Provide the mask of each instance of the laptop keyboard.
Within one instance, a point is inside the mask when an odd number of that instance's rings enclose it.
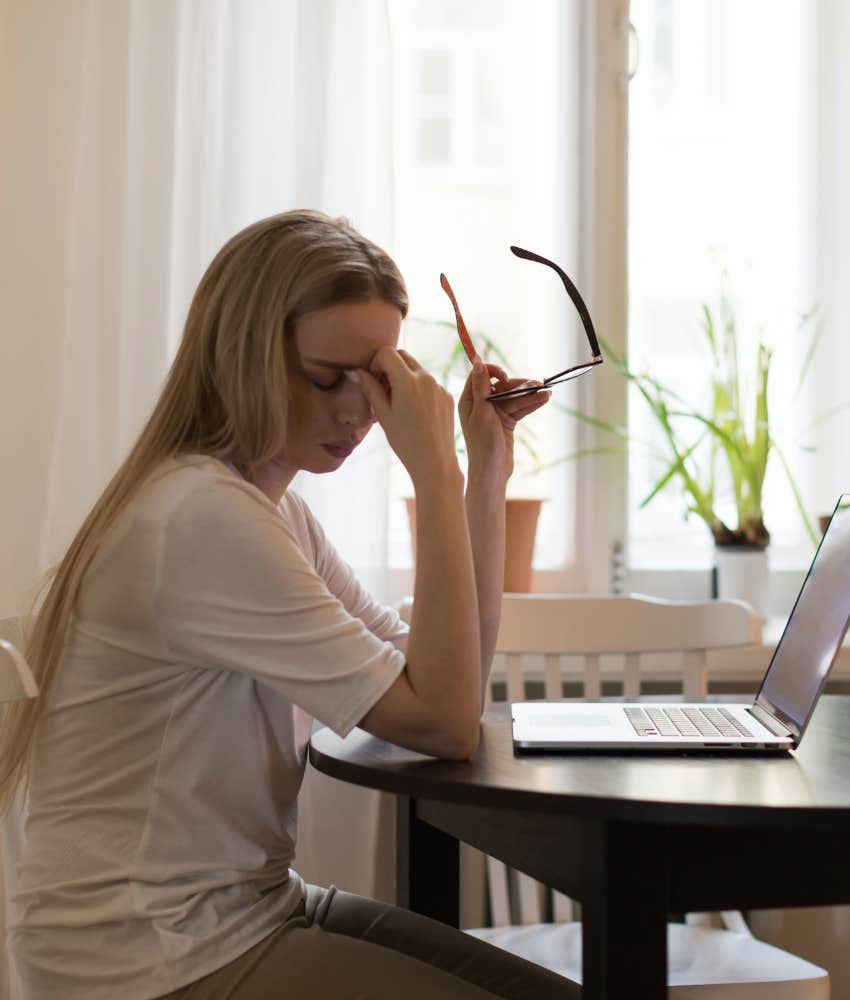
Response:
[[[742,736],[753,736],[752,732],[739,722],[729,710],[721,707],[696,708],[692,707],[671,707],[664,709],[657,707],[642,708],[633,706],[625,707],[625,714],[638,736],[651,736],[720,737],[735,738]]]

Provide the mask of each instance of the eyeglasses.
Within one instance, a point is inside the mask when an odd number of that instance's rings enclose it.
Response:
[[[577,310],[583,325],[592,353],[591,361],[564,370],[543,380],[541,385],[524,385],[505,391],[492,393],[488,398],[489,401],[528,395],[543,391],[554,385],[579,377],[603,362],[593,324],[587,307],[576,287],[566,273],[555,263],[540,255],[516,246],[511,246],[510,250],[518,257],[544,264],[556,271],[563,283],[569,296]],[[470,361],[474,362],[477,355],[459,309],[455,296],[445,275],[441,273],[440,278],[441,285],[451,300],[455,313],[459,338]]]

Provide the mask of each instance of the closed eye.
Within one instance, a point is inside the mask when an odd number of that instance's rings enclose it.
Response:
[[[330,383],[324,383],[311,379],[312,384],[318,389],[326,392],[331,391],[340,386],[345,379],[345,375],[343,371]]]

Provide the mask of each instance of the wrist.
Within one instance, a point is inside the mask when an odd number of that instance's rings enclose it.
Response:
[[[456,461],[453,466],[431,470],[412,479],[415,494],[417,498],[434,497],[445,498],[458,496],[462,498],[464,491],[464,476]]]
[[[504,496],[510,474],[499,462],[475,462],[470,459],[467,476],[467,491],[485,490],[497,492]]]

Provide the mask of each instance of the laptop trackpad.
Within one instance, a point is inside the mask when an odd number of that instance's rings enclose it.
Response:
[[[609,712],[595,712],[560,710],[556,712],[538,712],[533,715],[533,724],[538,725],[561,728],[565,726],[580,728],[595,728],[611,726],[612,721]]]

